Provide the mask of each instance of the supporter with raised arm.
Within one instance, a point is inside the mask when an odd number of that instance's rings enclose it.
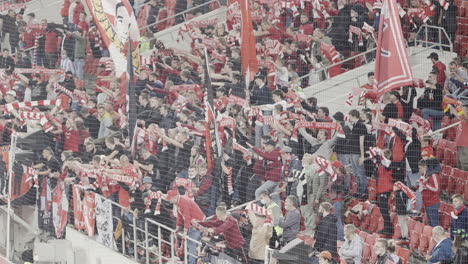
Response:
[[[265,170],[265,174],[263,179],[264,183],[255,191],[255,196],[257,200],[260,199],[260,194],[266,191],[266,192],[273,193],[277,192],[278,186],[281,180],[281,166],[282,168],[281,159],[281,154],[279,149],[275,147],[276,143],[272,140],[267,140],[263,145],[263,150],[259,148],[253,148],[253,151],[259,156],[263,158],[263,166]],[[279,195],[275,193],[274,200],[278,205],[280,202]]]
[[[176,228],[178,231],[180,228],[184,235],[188,236],[188,237],[193,240],[187,241],[188,252],[190,253],[188,263],[192,264],[196,264],[196,253],[197,245],[194,241],[200,241],[201,232],[193,227],[193,223],[200,222],[205,220],[205,216],[202,211],[199,207],[194,200],[184,195],[179,195],[178,190],[171,190],[167,192],[166,199],[171,203],[177,206],[177,217]]]
[[[245,261],[245,254],[243,250],[243,246],[245,241],[240,231],[238,221],[232,216],[228,213],[225,206],[218,206],[216,209],[216,216],[212,220],[196,223],[202,226],[208,228],[208,233],[219,235],[223,235],[226,242],[227,242],[227,246],[224,252],[225,253],[236,260],[241,261]]]
[[[281,207],[274,201],[271,198],[271,194],[267,192],[262,192],[260,195],[260,202],[263,206],[268,212],[271,217],[272,221],[273,231],[271,239],[269,244],[271,248],[277,248],[277,241],[279,246],[280,244],[280,239],[283,233],[283,229],[279,225],[282,215]]]

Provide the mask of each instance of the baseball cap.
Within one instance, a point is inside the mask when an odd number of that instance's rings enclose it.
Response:
[[[269,140],[263,143],[267,145],[275,146],[276,144],[274,140]]]
[[[179,195],[177,190],[171,190],[167,192],[166,196],[166,200],[171,200],[173,198],[178,196]]]
[[[284,146],[281,150],[281,152],[286,153],[291,153],[292,152],[292,148],[288,146]]]
[[[333,116],[333,118],[337,121],[344,121],[344,114],[341,112],[336,112]]]
[[[6,91],[6,95],[9,95],[15,97],[17,96],[15,91],[11,90],[7,92]]]
[[[430,59],[434,59],[438,60],[439,57],[437,53],[435,52],[431,52],[433,53],[429,53],[431,54],[426,58]]]
[[[323,251],[317,256],[320,258],[324,258],[330,260],[332,259],[332,256],[330,252],[328,251]]]
[[[144,177],[142,181],[144,183],[152,183],[152,178],[150,177]]]
[[[332,165],[334,167],[339,168],[343,168],[343,164],[339,161],[337,160],[333,162]]]

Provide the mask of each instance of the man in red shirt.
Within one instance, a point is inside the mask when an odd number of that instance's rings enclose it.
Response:
[[[189,264],[195,264],[197,259],[196,249],[197,251],[197,244],[193,241],[199,241],[201,235],[200,231],[192,227],[192,222],[199,222],[204,221],[205,215],[199,207],[194,200],[184,195],[179,195],[178,191],[174,190],[167,191],[166,200],[175,205],[177,211],[176,230],[183,226],[183,233],[191,239],[187,241],[187,246],[189,254]]]
[[[200,225],[208,228],[208,233],[219,235],[223,235],[225,240],[227,244],[224,253],[237,260],[241,262],[245,263],[245,255],[243,251],[243,246],[245,242],[240,230],[238,222],[234,217],[228,214],[225,206],[218,206],[216,209],[216,216],[211,220],[203,222],[197,223]]]
[[[60,46],[61,42],[61,38],[58,31],[54,29],[50,28],[47,28],[45,35],[45,58],[46,56],[45,64],[47,68],[52,69],[56,68],[58,57],[58,50]]]
[[[461,122],[457,129],[457,133],[455,142],[457,147],[457,158],[458,162],[457,167],[462,170],[468,171],[468,98],[464,97],[461,101],[463,108],[463,115],[460,116],[460,120]]]
[[[260,199],[260,194],[264,192],[274,193],[277,192],[278,186],[280,182],[281,178],[281,170],[282,166],[281,161],[281,151],[277,148],[275,148],[276,143],[272,140],[269,140],[262,144],[263,150],[257,148],[253,148],[253,151],[259,156],[263,158],[263,166],[265,169],[264,179],[263,177],[264,183],[260,187],[256,189],[255,194],[256,199]],[[275,195],[271,198],[278,204],[281,204],[280,201],[279,195]]]
[[[439,220],[438,213],[440,205],[440,201],[439,197],[440,189],[439,185],[440,179],[439,175],[432,170],[428,168],[428,164],[435,160],[421,160],[418,164],[419,170],[421,174],[421,177],[419,181],[419,191],[421,191],[423,204],[425,208],[428,221],[428,224],[433,227],[438,226],[439,224]]]
[[[433,69],[437,69],[438,74],[437,77],[437,83],[438,83],[442,86],[444,86],[446,78],[445,72],[446,70],[446,65],[440,61],[439,62],[439,57],[437,53],[433,52],[426,58],[431,59],[431,60],[433,64]]]

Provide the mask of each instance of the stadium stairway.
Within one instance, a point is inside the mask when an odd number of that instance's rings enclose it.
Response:
[[[346,114],[354,107],[358,100],[354,100],[354,104],[351,107],[345,104],[349,92],[354,88],[359,87],[367,83],[367,76],[368,72],[374,71],[375,65],[375,61],[358,68],[348,71],[330,79],[328,79],[320,83],[304,89],[304,93],[308,98],[313,96],[318,98],[321,105],[325,105],[334,111],[341,111]],[[426,80],[428,75],[432,68],[432,62],[427,58],[431,52],[437,52],[441,61],[448,66],[451,59],[457,57],[456,53],[420,47],[409,47],[408,49],[409,59],[413,73],[413,77]],[[423,94],[423,89],[417,89],[418,95]]]

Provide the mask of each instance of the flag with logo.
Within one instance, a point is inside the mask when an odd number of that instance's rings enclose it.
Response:
[[[412,72],[409,61],[403,36],[398,10],[398,6],[396,0],[385,0],[382,7],[380,18],[375,69],[375,88],[376,92],[379,97],[385,93],[401,87],[413,84]]]
[[[69,206],[68,199],[65,190],[64,182],[60,180],[57,185],[52,192],[52,203],[53,223],[55,231],[56,238],[60,238],[64,235],[64,230],[68,220],[68,216]]]
[[[131,5],[128,0],[86,0],[87,5],[101,34],[103,40],[109,51],[114,64],[116,77],[120,78],[121,90],[119,103],[124,105],[126,98],[126,93],[128,77],[128,68],[127,66],[130,62],[136,72],[138,72],[140,62],[139,47],[140,34],[137,21]],[[128,45],[131,45],[131,54],[128,54]],[[131,61],[128,60],[128,56],[131,56]]]

